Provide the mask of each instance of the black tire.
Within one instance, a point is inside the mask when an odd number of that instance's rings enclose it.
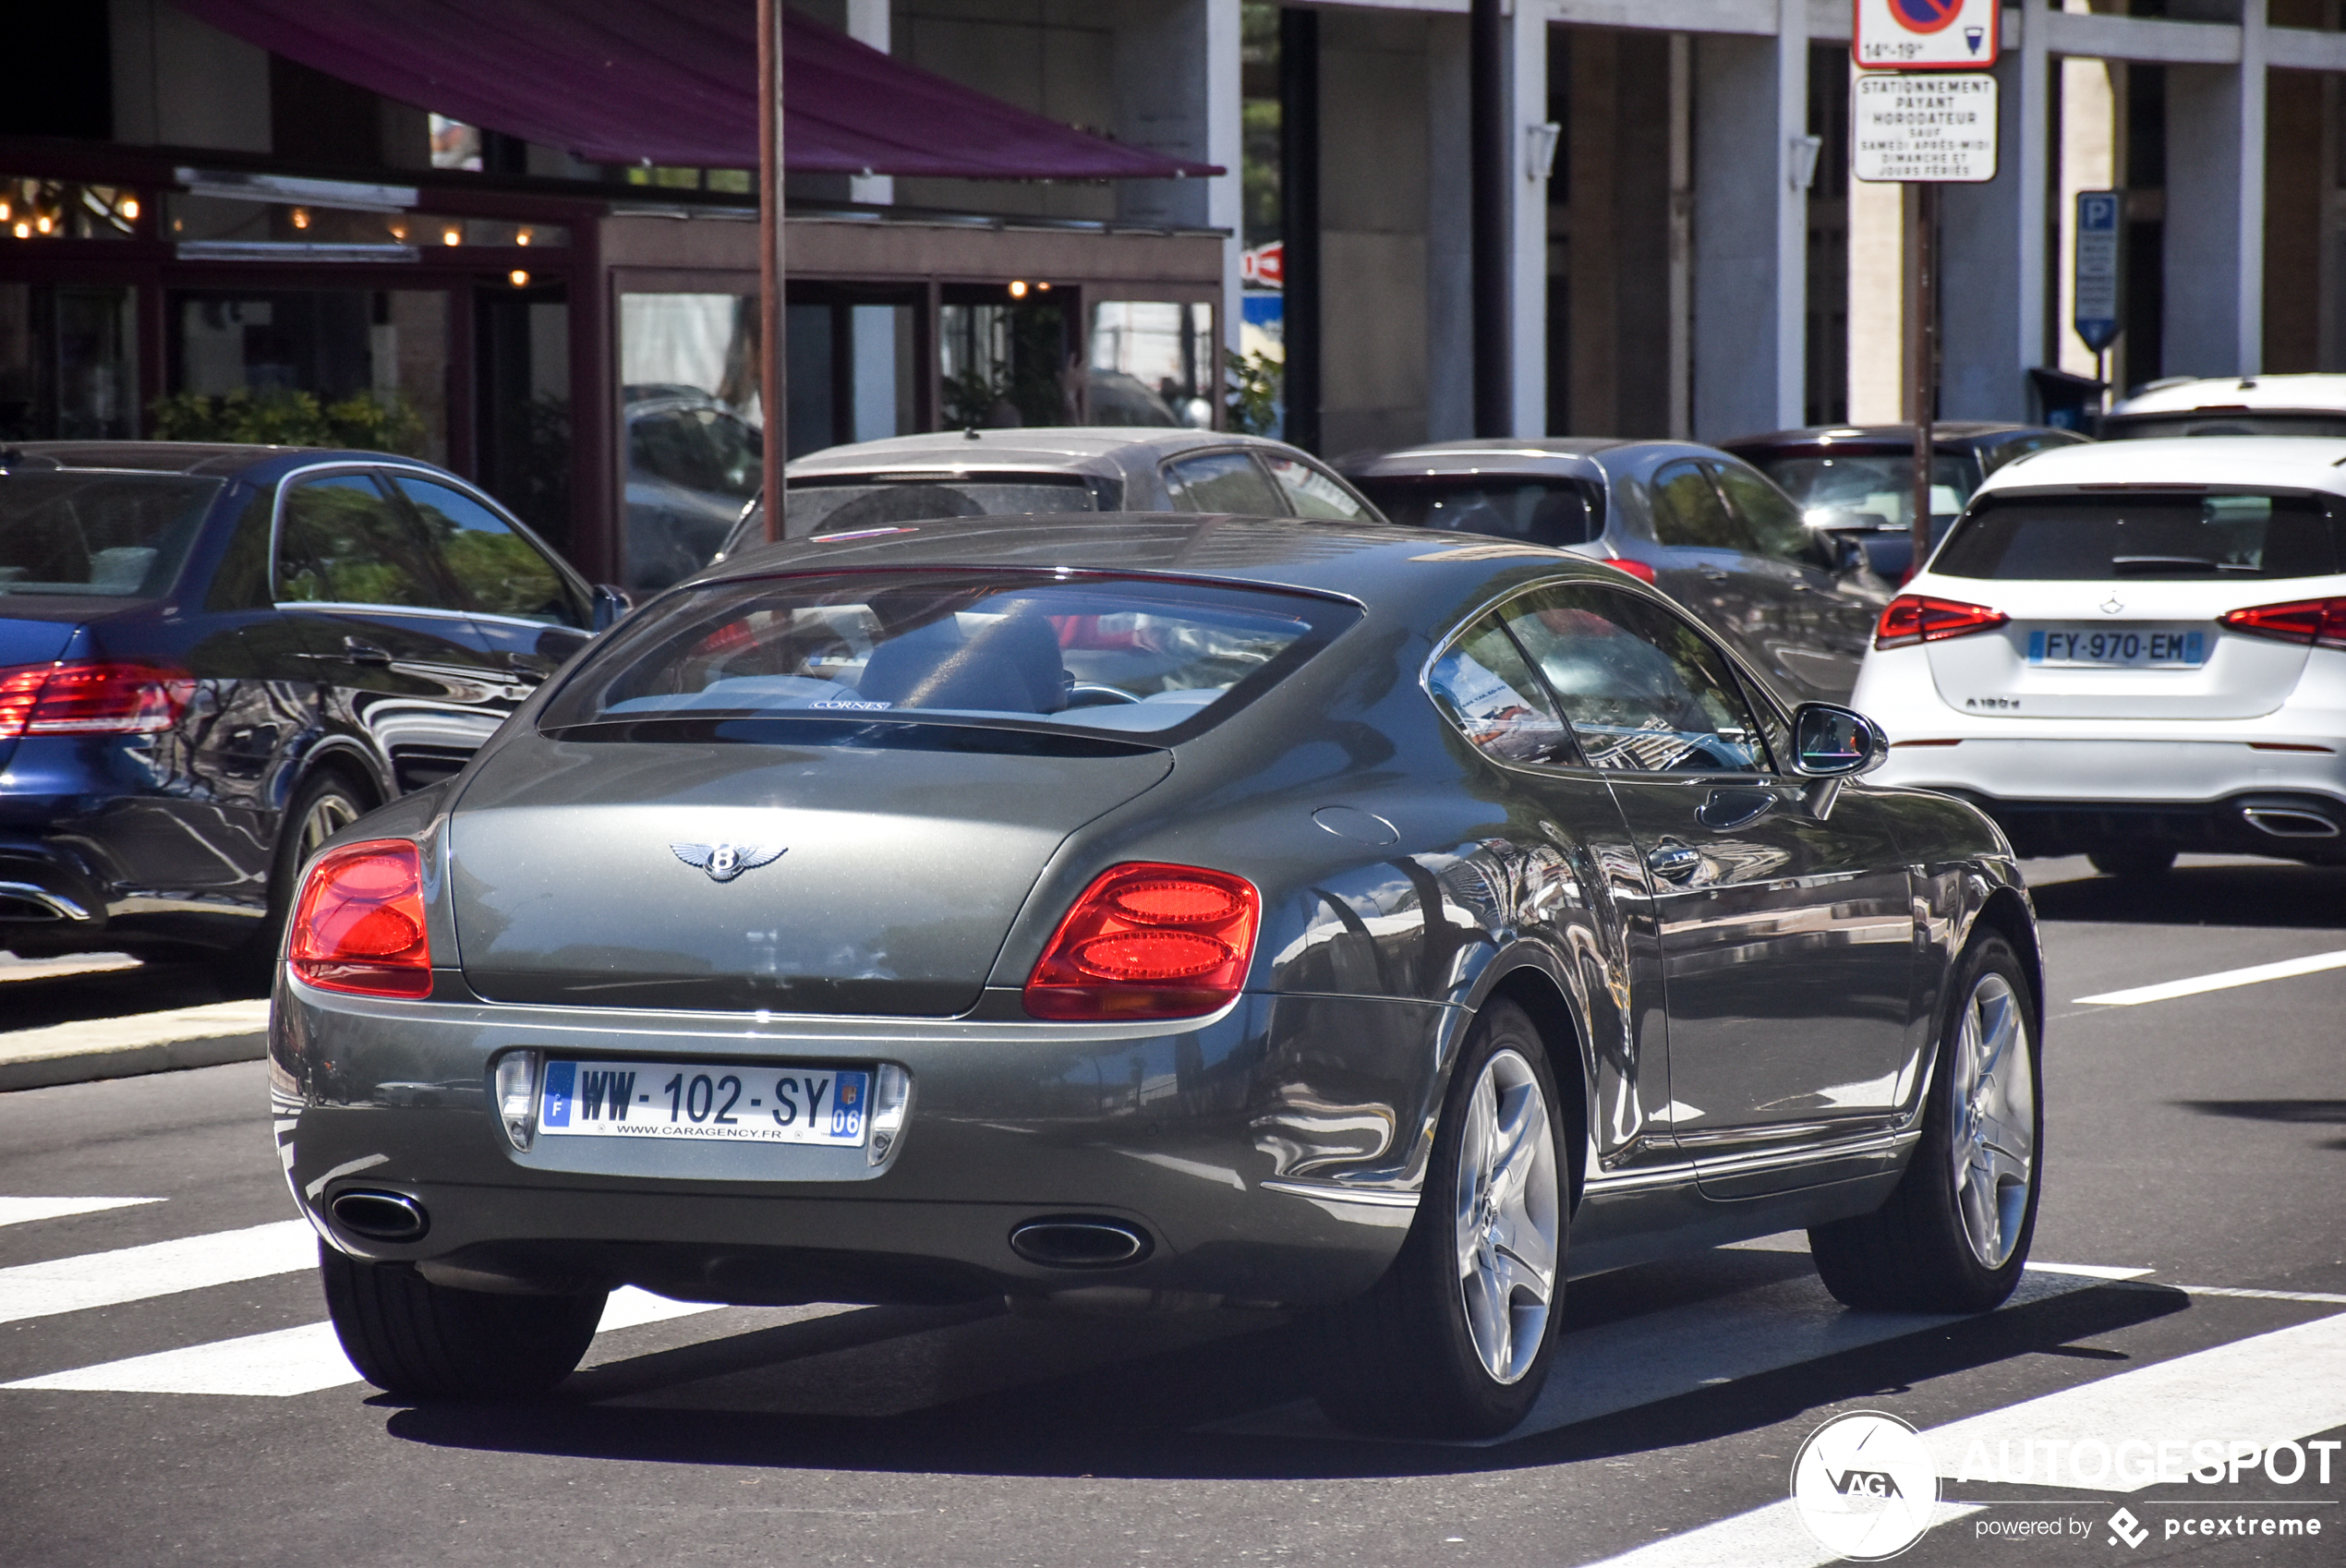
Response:
[[[2151,877],[2164,874],[2171,869],[2177,857],[2175,849],[2152,845],[2130,845],[2105,848],[2090,851],[2087,858],[2097,873],[2116,877]]]
[[[1369,1293],[1324,1315],[1315,1344],[1314,1393],[1330,1419],[1358,1432],[1421,1438],[1480,1438],[1511,1430],[1530,1411],[1547,1380],[1561,1315],[1569,1178],[1563,1168],[1564,1135],[1554,1077],[1537,1027],[1521,1008],[1502,999],[1487,1006],[1473,1026],[1456,1068],[1427,1168],[1418,1213],[1394,1265]],[[1468,1288],[1457,1240],[1461,1157],[1473,1097],[1493,1060],[1513,1057],[1500,1065],[1519,1079],[1515,1063],[1528,1067],[1544,1106],[1546,1201],[1554,1239],[1547,1302],[1530,1347],[1513,1337],[1520,1320],[1509,1311],[1509,1344],[1520,1371],[1504,1381],[1486,1364],[1469,1322]],[[1526,1190],[1537,1194],[1541,1179],[1535,1160]]]
[[[308,778],[295,793],[281,821],[270,881],[268,907],[260,929],[225,958],[221,971],[222,988],[250,995],[266,995],[272,988],[301,870],[320,845],[373,807],[368,797],[339,770],[326,767]]]
[[[405,1263],[373,1263],[351,1258],[320,1243],[320,1270],[330,1315],[345,1353],[364,1379],[391,1394],[420,1403],[492,1400],[533,1395],[552,1388],[574,1369],[592,1339],[608,1297],[605,1291],[557,1296],[489,1294],[435,1285]]]
[[[2002,1303],[2016,1286],[2029,1251],[2042,1184],[2041,1043],[2032,1022],[2036,1015],[2026,972],[2006,938],[1990,931],[1977,937],[1955,967],[1918,1140],[1898,1188],[1876,1212],[1812,1228],[1808,1232],[1814,1264],[1831,1294],[1850,1308],[1939,1313],[1984,1312]],[[2025,1065],[2029,1143],[2023,1192],[1998,1177],[1995,1236],[1985,1257],[1974,1240],[1953,1170],[1957,1140],[1973,1121],[1957,1108],[1965,1016],[1981,1005],[2010,1007],[2020,1031],[2018,1062]],[[2006,1076],[1993,1082],[2006,1107],[2024,1080]],[[1999,982],[2005,999],[1993,998]]]

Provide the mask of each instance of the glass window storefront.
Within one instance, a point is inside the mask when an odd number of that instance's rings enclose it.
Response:
[[[940,309],[939,334],[944,426],[949,428],[1063,426],[1081,420],[1080,359],[1070,349],[1071,332],[1066,308],[1055,298],[1029,296],[1016,303],[998,303],[1002,290],[986,290],[983,298],[957,300],[949,291]]]
[[[139,392],[136,344],[137,291],[131,287],[0,283],[0,440],[127,438],[134,434]]]
[[[1108,300],[1095,303],[1092,316],[1089,385],[1092,424],[1116,426],[1190,426],[1204,429],[1213,426],[1214,309],[1206,303]]]
[[[626,480],[622,579],[632,592],[662,588],[707,564],[762,482],[764,416],[758,392],[758,302],[755,295],[628,293],[621,295],[621,366]]]

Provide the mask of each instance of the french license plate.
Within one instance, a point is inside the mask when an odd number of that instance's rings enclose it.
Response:
[[[2027,661],[2033,665],[2119,668],[2196,668],[2206,661],[2206,635],[2200,631],[2096,628],[2035,630],[2029,633]]]
[[[548,1061],[540,1091],[538,1130],[540,1134],[745,1141],[861,1147],[866,1138],[870,1072],[863,1068],[557,1059]]]

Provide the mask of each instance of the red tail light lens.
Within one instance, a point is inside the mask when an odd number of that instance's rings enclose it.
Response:
[[[1258,926],[1260,896],[1250,882],[1229,874],[1170,864],[1131,863],[1106,872],[1088,887],[1061,923],[1024,987],[1024,1007],[1036,1018],[1096,1021],[1191,1016],[1213,1011],[1229,1002],[1243,986]]]
[[[1900,595],[1886,606],[1880,620],[1874,643],[1875,648],[1888,648],[1958,637],[1989,630],[2006,623],[2010,618],[2003,612],[1982,606],[1917,595]]]
[[[411,841],[383,840],[353,845],[326,854],[315,863],[305,881],[290,928],[287,958],[296,974],[305,983],[323,989],[367,995],[420,997],[429,995],[432,984],[418,851]]]
[[[1626,558],[1613,558],[1602,562],[1651,585],[1657,581],[1655,569],[1645,561]]]
[[[151,663],[105,661],[36,665],[0,670],[0,740],[43,734],[108,734],[156,732],[173,728],[184,715],[197,682],[184,669]]]
[[[2231,610],[2219,618],[2227,629],[2253,635],[2333,647],[2346,647],[2346,599],[2333,598],[2276,604]]]

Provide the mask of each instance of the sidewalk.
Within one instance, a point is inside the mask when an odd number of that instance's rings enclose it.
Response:
[[[0,1092],[10,1091],[260,1059],[266,1055],[269,1001],[256,998],[0,1032]]]

